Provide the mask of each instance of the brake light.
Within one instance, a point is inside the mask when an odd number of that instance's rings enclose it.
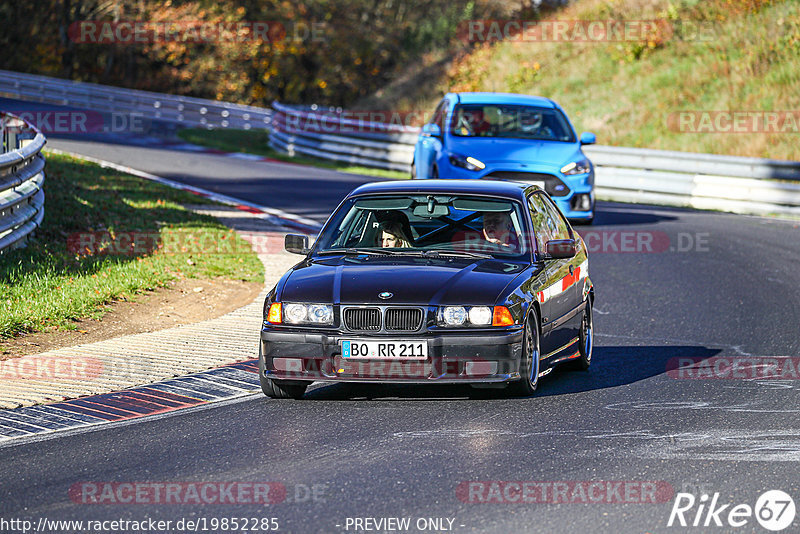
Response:
[[[510,312],[507,307],[503,306],[495,306],[493,313],[492,326],[509,326],[515,324],[515,322]]]
[[[276,302],[271,304],[267,316],[267,322],[274,324],[282,324],[282,307],[280,302]]]

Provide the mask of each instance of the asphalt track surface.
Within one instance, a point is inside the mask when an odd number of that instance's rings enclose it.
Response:
[[[790,375],[770,380],[680,378],[666,372],[671,359],[681,357],[714,358],[800,357],[800,229],[797,222],[647,206],[599,203],[595,226],[579,229],[591,242],[590,273],[596,288],[594,360],[589,372],[557,371],[542,379],[535,397],[512,399],[459,386],[364,386],[316,384],[303,401],[277,401],[256,395],[237,400],[38,441],[12,444],[0,449],[0,517],[7,519],[157,519],[255,517],[277,517],[280,532],[354,532],[353,518],[411,518],[410,532],[417,532],[417,518],[451,518],[453,532],[766,532],[752,516],[743,527],[667,527],[676,492],[719,494],[719,504],[730,504],[720,519],[737,503],[753,505],[765,490],[783,489],[800,505],[800,381]],[[370,178],[286,164],[256,162],[86,139],[50,139],[49,146],[93,156],[322,221],[347,191]],[[84,504],[69,495],[70,486],[84,482],[280,482],[288,489],[286,501],[273,505],[123,504]],[[613,490],[598,502],[521,503],[474,502],[458,489],[470,481],[569,481],[654,482],[672,489],[660,503],[621,503]],[[624,239],[654,242],[656,251],[620,252]],[[799,518],[782,532],[800,532]],[[684,516],[691,524],[698,509],[696,505]],[[305,490],[316,486],[316,499]]]

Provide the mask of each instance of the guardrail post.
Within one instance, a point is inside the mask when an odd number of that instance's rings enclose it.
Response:
[[[7,123],[11,120],[11,116],[3,114],[4,115],[0,115],[0,153],[10,152],[18,148],[17,137],[13,127],[9,127]]]

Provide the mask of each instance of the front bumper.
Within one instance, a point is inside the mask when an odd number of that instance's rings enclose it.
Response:
[[[500,332],[482,333],[473,332],[384,337],[336,333],[303,332],[263,329],[261,333],[261,367],[266,377],[283,380],[365,382],[428,383],[494,383],[518,380],[523,335],[521,326]],[[428,358],[416,360],[392,359],[364,359],[342,358],[340,341],[346,339],[375,340],[402,339],[406,341],[424,341],[428,347]]]
[[[486,168],[480,171],[471,171],[454,166],[446,162],[440,162],[440,177],[456,179],[497,179],[490,175],[506,173],[532,174],[530,181],[523,178],[517,181],[524,183],[541,181],[534,174],[549,174],[559,179],[567,187],[567,192],[561,195],[550,195],[567,218],[571,220],[586,220],[594,218],[594,169],[590,173],[579,175],[565,175],[557,168],[548,164],[518,163],[509,162],[497,163],[488,162]],[[577,209],[584,205],[580,197],[589,196],[589,209]]]
[[[570,220],[588,220],[594,218],[594,212],[595,198],[594,191],[590,188],[583,187],[572,191],[569,196],[563,197],[551,197],[565,216]],[[588,203],[589,209],[576,209],[576,207],[583,207],[584,201],[578,196],[586,197],[586,203]]]

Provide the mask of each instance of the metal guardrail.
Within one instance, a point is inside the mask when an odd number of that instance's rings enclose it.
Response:
[[[44,216],[44,193],[43,188],[45,177],[44,172],[45,160],[41,153],[46,141],[44,135],[34,127],[16,116],[0,112],[0,137],[2,141],[2,150],[0,150],[0,252],[23,245],[41,223]]]
[[[273,110],[218,101],[121,88],[96,84],[0,70],[0,96],[93,110],[98,112],[136,114],[144,118],[189,126],[214,128],[259,129],[269,128]]]
[[[279,150],[378,168],[409,172],[418,129],[396,125],[358,121],[310,108],[291,107],[275,102],[274,110],[201,99],[125,89],[0,70],[0,94],[29,101],[44,102],[113,113],[138,113],[147,118],[188,126],[247,129],[271,129],[270,145]],[[584,149],[595,165],[596,192],[599,198],[625,202],[651,203],[756,214],[784,214],[800,216],[800,162],[780,161],[644,149],[593,145]]]
[[[589,146],[584,149],[596,167],[596,189],[599,196],[621,202],[648,203],[726,211],[745,214],[766,215],[778,214],[800,216],[800,162],[796,162],[669,151],[601,146]]]
[[[762,215],[780,214],[800,216],[800,162],[785,161],[633,148],[592,145],[583,148],[595,166],[595,184],[598,197],[606,200],[679,206]],[[379,168],[410,172],[418,129],[394,125],[356,121],[333,112],[323,113],[306,108],[288,106],[275,102],[270,143],[277,150]]]

